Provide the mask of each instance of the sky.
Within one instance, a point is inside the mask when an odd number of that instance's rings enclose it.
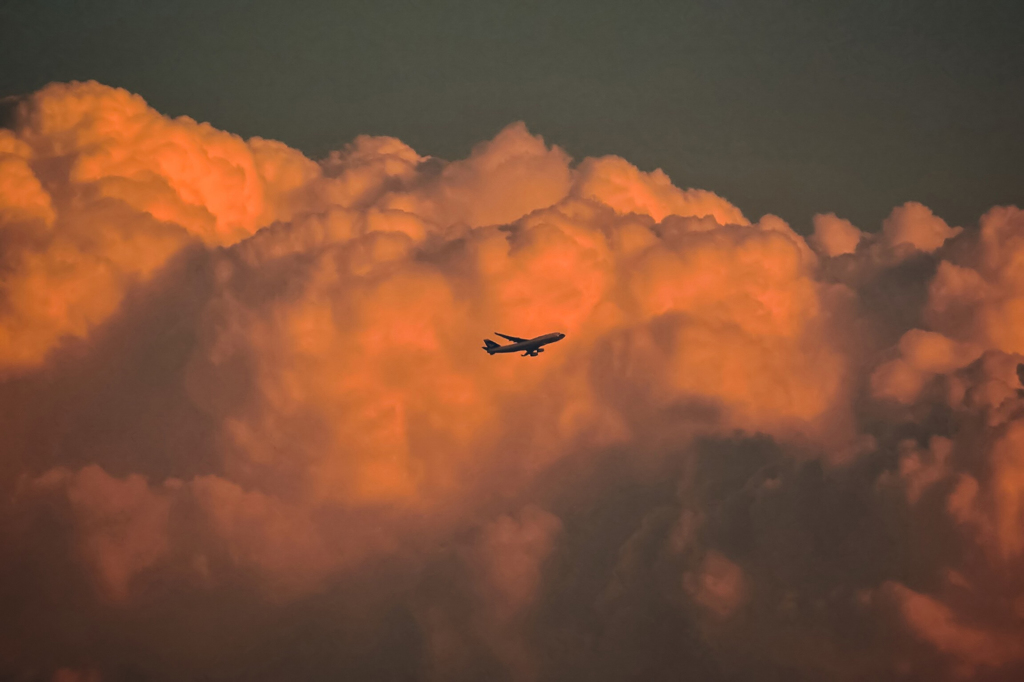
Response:
[[[953,225],[971,225],[992,204],[1022,202],[1024,135],[1019,124],[1024,105],[1024,50],[1018,37],[1024,11],[1012,0],[961,2],[653,2],[310,2],[251,1],[139,3],[114,0],[98,12],[91,2],[12,2],[2,7],[0,95],[29,93],[51,81],[94,80],[141,94],[163,113],[189,116],[241,135],[278,139],[317,159],[360,134],[393,135],[425,154],[448,158],[463,157],[473,145],[518,119],[577,158],[611,153],[626,157],[646,171],[662,168],[678,186],[712,188],[753,215],[776,213],[807,234],[813,213],[832,211],[873,232],[892,206],[911,200],[926,203]]]
[[[0,679],[54,682],[352,680],[555,682],[608,680],[1007,682],[1024,678],[1024,219],[1020,206],[1019,53],[1010,5],[774,5],[497,6],[273,5],[255,3],[163,6],[7,3],[1,6],[0,150]],[[566,334],[535,357],[485,354],[484,338]]]

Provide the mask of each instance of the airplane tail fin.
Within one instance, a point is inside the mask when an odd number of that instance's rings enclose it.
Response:
[[[482,348],[490,354],[493,354],[494,350],[500,347],[500,345],[493,341],[489,339],[484,339],[485,346]]]

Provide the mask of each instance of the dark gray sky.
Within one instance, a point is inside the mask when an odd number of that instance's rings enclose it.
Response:
[[[511,121],[520,120],[575,157],[617,153],[645,170],[662,167],[677,185],[709,188],[739,205],[749,217],[775,212],[806,232],[812,213],[833,211],[872,231],[893,206],[908,200],[923,201],[951,223],[971,225],[991,204],[1024,203],[1024,3],[1010,0],[938,1],[748,2],[712,0],[657,2],[305,1],[94,2],[6,0],[0,4],[0,96],[29,92],[51,81],[93,79],[139,93],[164,114],[187,115],[241,135],[277,138],[317,158],[362,133],[396,135],[422,153],[455,159]]]

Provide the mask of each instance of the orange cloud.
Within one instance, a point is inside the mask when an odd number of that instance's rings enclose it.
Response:
[[[66,497],[75,523],[81,557],[91,570],[98,588],[108,597],[116,601],[123,601],[129,596],[132,579],[142,571],[154,565],[168,554],[170,547],[168,523],[173,492],[181,482],[170,479],[163,484],[163,490],[153,490],[140,475],[131,475],[122,480],[112,477],[95,464],[74,473],[61,469],[52,470],[34,481],[34,487],[41,492],[59,488]]]
[[[902,244],[908,244],[921,251],[931,253],[943,245],[946,241],[962,232],[962,228],[958,227],[951,228],[940,218],[936,216],[925,206],[916,202],[908,202],[901,206],[894,208],[890,215],[883,221],[883,234],[891,246],[898,246]]]
[[[6,305],[0,316],[0,370],[36,367],[64,337],[83,338],[116,311],[128,287],[147,278],[193,240],[220,245],[240,240],[271,220],[288,215],[287,204],[295,190],[311,177],[316,166],[294,151],[255,139],[252,143],[187,118],[169,119],[152,110],[139,96],[91,82],[51,85],[20,102],[13,131],[0,131],[0,217],[22,236],[9,242],[5,258],[8,269],[2,287]],[[272,191],[267,191],[268,182],[281,183]]]
[[[827,214],[816,214],[813,218],[814,231],[811,237],[811,241],[822,254],[831,257],[855,252],[858,245],[865,235],[849,221],[838,217],[833,213]]]
[[[186,118],[163,117],[136,95],[94,83],[54,84],[22,100],[12,129],[0,131],[0,400],[8,442],[0,483],[11,495],[0,529],[31,557],[0,568],[26,584],[49,585],[83,572],[90,608],[115,610],[110,628],[125,627],[145,604],[158,604],[179,635],[220,608],[296,614],[380,579],[387,606],[418,628],[428,678],[571,678],[550,662],[606,661],[594,651],[638,639],[636,659],[609,660],[609,676],[634,677],[661,641],[684,641],[718,661],[738,632],[781,668],[823,677],[838,664],[806,657],[807,641],[825,641],[853,659],[829,613],[850,613],[855,595],[882,594],[926,651],[970,669],[1012,670],[1022,659],[1006,605],[1019,599],[1024,514],[1024,410],[1016,368],[1024,356],[1024,213],[1012,207],[990,210],[977,231],[952,228],[921,204],[904,203],[871,235],[832,214],[817,215],[808,242],[776,215],[749,221],[736,206],[706,190],[676,188],[662,171],[644,172],[618,156],[579,160],[515,123],[453,162],[423,156],[395,138],[362,136],[318,162],[275,140],[243,139]],[[495,331],[526,336],[561,330],[567,338],[535,359],[485,355],[480,340]],[[36,546],[33,528],[66,543],[69,569]],[[929,597],[903,585],[931,585],[945,575],[953,596]],[[70,679],[78,656],[50,660],[42,669]],[[954,590],[975,591],[980,606],[968,609]],[[71,638],[65,615],[43,623]],[[29,589],[23,620],[35,624]],[[196,660],[214,655],[196,644]]]
[[[894,601],[906,625],[916,637],[964,664],[958,671],[959,676],[971,677],[976,666],[996,668],[1024,657],[1024,647],[1021,643],[1019,634],[988,631],[961,623],[947,606],[932,598],[914,591],[897,582],[888,582],[882,588],[884,593]]]
[[[709,191],[696,189],[681,190],[673,186],[667,175],[659,169],[649,173],[643,172],[619,157],[607,156],[595,159],[589,159],[580,164],[573,194],[583,197],[595,199],[609,206],[620,213],[635,213],[648,215],[658,222],[671,215],[698,218],[708,216],[720,225],[735,224],[743,225],[749,224],[738,208]]]
[[[902,403],[911,403],[917,398],[927,381],[937,374],[947,374],[976,360],[982,354],[982,348],[974,344],[957,342],[936,332],[913,329],[902,335],[898,345],[900,357],[879,366],[871,376],[872,391],[876,397],[893,399]]]
[[[683,580],[685,589],[695,602],[719,618],[726,618],[732,615],[741,605],[744,599],[744,577],[742,569],[717,551],[709,551],[698,572],[686,573]]]
[[[1024,284],[1017,266],[1024,252],[1020,234],[1024,223],[1024,212],[1014,207],[993,208],[981,220],[979,255],[970,261],[959,263],[942,263],[930,289],[930,297],[926,314],[936,328],[945,329],[956,337],[1008,352],[1017,353],[1024,351],[1024,325],[1020,314],[1024,309]]]
[[[562,199],[569,190],[571,178],[569,159],[565,152],[557,147],[548,148],[540,137],[531,135],[522,123],[509,125],[493,139],[475,147],[468,159],[445,165],[434,178],[425,172],[410,189],[389,194],[381,202],[383,207],[401,210],[418,215],[439,226],[462,224],[471,227],[509,223],[535,210],[548,207]]]
[[[769,215],[752,226],[734,206],[707,191],[675,189],[662,172],[646,173],[615,157],[584,161],[573,169],[566,154],[516,124],[453,164],[425,159],[395,139],[363,137],[318,165],[276,141],[240,139],[186,118],[168,120],[125,91],[89,83],[50,86],[25,101],[11,148],[42,170],[56,157],[68,159],[65,177],[46,169],[37,183],[22,179],[18,195],[43,230],[50,219],[41,186],[56,195],[53,234],[24,254],[8,286],[2,356],[10,366],[35,366],[65,336],[83,337],[115,313],[128,288],[143,283],[175,254],[196,241],[230,248],[213,254],[215,281],[186,379],[191,395],[217,425],[224,476],[199,476],[184,487],[237,563],[255,566],[284,591],[307,587],[364,553],[352,542],[387,548],[396,538],[350,540],[343,552],[319,520],[332,509],[456,515],[499,477],[514,489],[583,443],[591,447],[624,442],[642,427],[620,403],[615,386],[652,395],[651,411],[670,411],[676,402],[706,401],[722,410],[724,425],[815,437],[843,407],[844,363],[818,321],[822,304],[809,247],[781,220]],[[531,335],[559,329],[569,335],[564,350],[536,363],[517,365],[476,353],[477,338],[495,329]],[[117,549],[112,540],[92,540],[109,591],[123,597],[131,576],[164,554],[165,538],[146,550]],[[616,337],[627,343],[617,364],[594,368],[590,355]],[[165,492],[146,492],[160,502],[142,528],[167,515]],[[141,479],[120,482],[144,497]],[[86,468],[72,479],[102,477]]]
[[[552,551],[556,536],[562,531],[562,524],[558,518],[539,508],[529,506],[520,511],[518,518],[503,515],[487,525],[478,544],[473,550],[472,558],[480,583],[478,587],[488,604],[487,610],[500,621],[509,620],[536,600],[541,578],[542,564]]]

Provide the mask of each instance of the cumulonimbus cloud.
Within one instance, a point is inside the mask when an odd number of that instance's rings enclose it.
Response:
[[[0,666],[65,679],[117,676],[129,665],[150,676],[170,657],[177,675],[238,676],[252,643],[274,638],[239,614],[290,614],[325,638],[316,600],[361,585],[369,604],[330,612],[390,656],[322,654],[307,664],[321,672],[384,669],[407,659],[409,676],[425,678],[614,679],[648,660],[648,676],[753,677],[767,666],[814,676],[1014,675],[1023,665],[1024,585],[1015,577],[1024,563],[1024,409],[1015,368],[1024,352],[1024,281],[1014,272],[1024,245],[1024,213],[1013,207],[992,208],[975,231],[950,226],[920,203],[903,204],[873,233],[831,214],[816,216],[810,245],[776,215],[749,221],[736,206],[706,190],[676,188],[662,171],[644,172],[617,156],[574,160],[516,123],[454,163],[423,156],[394,138],[361,137],[318,163],[276,141],[241,138],[188,119],[161,116],[136,95],[94,83],[54,84],[20,101],[11,129],[0,130],[0,399],[6,410],[3,531],[17,555],[2,566],[12,626],[0,630]],[[477,347],[494,330],[525,336],[561,330],[568,337],[539,358],[490,357]],[[139,656],[125,658],[112,646],[145,613],[163,613],[168,630],[139,632]],[[215,613],[241,633],[196,642],[187,629]],[[85,640],[70,624],[73,610],[115,614]],[[396,643],[385,636],[384,613],[406,613],[410,640]],[[210,646],[227,662],[210,673]],[[832,659],[807,651],[822,642]]]

